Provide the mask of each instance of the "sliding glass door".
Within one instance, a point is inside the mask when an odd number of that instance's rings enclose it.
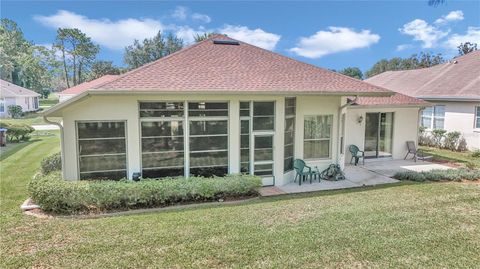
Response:
[[[371,158],[392,157],[393,128],[393,122],[394,116],[393,112],[389,112],[385,113],[366,113],[365,134],[365,154],[366,158]]]

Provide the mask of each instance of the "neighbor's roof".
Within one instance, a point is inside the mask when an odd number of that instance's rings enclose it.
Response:
[[[427,99],[456,99],[460,98],[480,100],[480,51],[475,51],[465,55],[454,59],[449,62],[428,68],[400,71],[388,71],[367,79],[367,82],[398,92],[411,96]]]
[[[431,103],[425,101],[420,99],[398,93],[396,93],[392,96],[388,97],[358,97],[354,105],[365,106],[415,106],[420,107],[427,106],[431,106]]]
[[[111,81],[116,78],[120,76],[118,75],[105,75],[101,77],[87,82],[82,83],[67,89],[66,89],[58,94],[62,95],[75,95],[94,88],[95,87]]]
[[[33,97],[40,96],[40,94],[30,90],[14,84],[10,82],[3,80],[0,79],[0,97]]]
[[[324,69],[292,59],[264,49],[220,35],[215,36],[124,74],[112,81],[96,87],[97,91],[167,92],[190,92],[206,93],[210,92],[235,93],[263,92],[268,93],[297,93],[342,94],[386,96],[390,96],[392,92],[383,88]],[[236,41],[238,45],[215,44],[217,40]]]

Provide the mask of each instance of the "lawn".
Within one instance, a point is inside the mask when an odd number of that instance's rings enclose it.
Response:
[[[478,268],[480,261],[480,185],[469,183],[405,183],[381,187],[267,198],[236,205],[203,205],[196,208],[161,212],[93,219],[60,218],[54,219],[38,219],[21,214],[18,207],[27,195],[25,186],[35,172],[42,157],[58,151],[58,137],[41,137],[1,161],[1,235],[0,268],[34,267],[39,268],[153,268],[223,268],[227,267],[274,268],[361,268]]]
[[[469,163],[473,163],[478,168],[480,168],[480,157],[472,157],[472,152],[457,152],[445,149],[440,149],[432,147],[428,147],[422,146],[423,147],[419,147],[429,156],[433,156],[434,160],[441,161],[447,161],[456,162],[464,164]]]

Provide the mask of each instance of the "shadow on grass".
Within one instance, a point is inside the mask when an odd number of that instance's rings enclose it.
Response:
[[[0,149],[0,161],[2,161],[29,145],[36,142],[41,141],[40,139],[34,139],[24,142],[15,143],[11,142],[7,142],[7,147],[5,148]]]

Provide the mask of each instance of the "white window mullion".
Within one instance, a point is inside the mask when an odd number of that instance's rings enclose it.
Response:
[[[188,178],[189,177],[190,165],[190,149],[189,140],[190,134],[189,125],[190,127],[188,114],[189,112],[188,105],[188,101],[184,101],[184,152],[184,176]]]

